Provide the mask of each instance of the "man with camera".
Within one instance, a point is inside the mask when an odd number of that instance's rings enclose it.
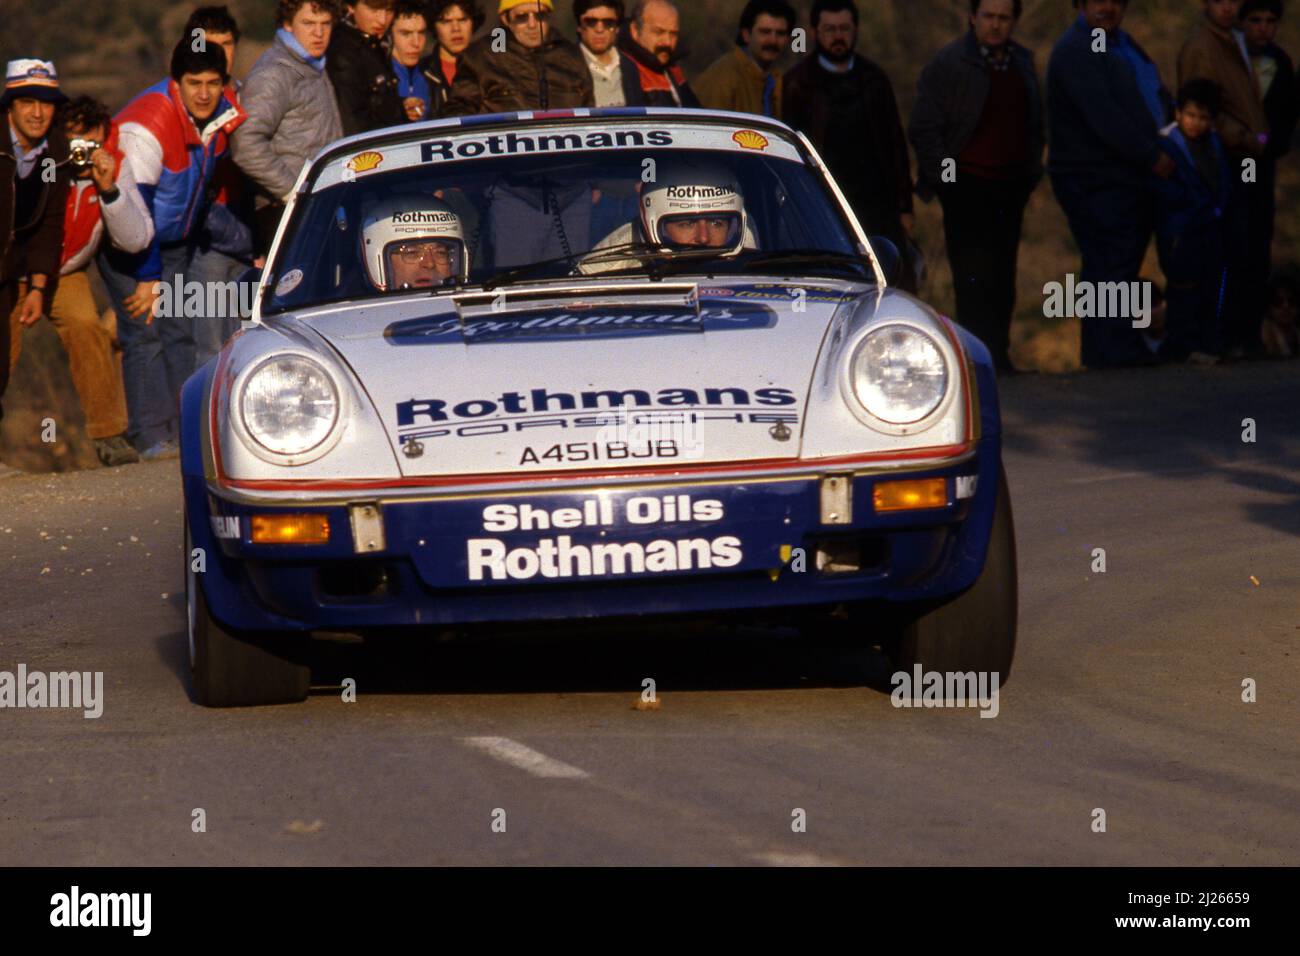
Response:
[[[33,325],[49,307],[57,278],[63,235],[63,212],[69,184],[68,143],[53,122],[56,105],[65,101],[53,63],[36,59],[19,59],[8,62],[0,109],[7,117],[6,130],[0,131],[0,324],[0,401],[10,375],[10,322]]]
[[[118,132],[106,107],[89,96],[81,96],[61,106],[55,118],[68,139],[72,182],[67,196],[59,282],[47,313],[68,355],[70,371],[86,420],[86,431],[102,464],[107,468],[140,460],[126,439],[127,411],[121,372],[112,347],[112,334],[101,322],[86,271],[106,233],[113,246],[129,254],[146,250],[153,236],[153,225],[145,202],[117,145]],[[23,329],[32,323],[15,319],[12,323],[10,367],[16,366]]]

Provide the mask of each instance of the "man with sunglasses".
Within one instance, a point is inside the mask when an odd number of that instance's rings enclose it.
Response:
[[[624,20],[625,12],[622,0],[575,0],[573,11],[577,25],[580,49],[593,81],[595,103],[597,107],[616,107],[645,105],[635,65],[628,56],[617,48],[619,29]]]
[[[461,58],[445,114],[452,116],[489,113],[580,108],[595,106],[592,78],[578,48],[552,28],[553,0],[500,0],[498,10],[501,24],[508,29],[504,37],[490,33],[471,44]]]

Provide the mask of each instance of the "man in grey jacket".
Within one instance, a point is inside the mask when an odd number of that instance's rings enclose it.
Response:
[[[234,161],[257,186],[258,253],[263,255],[268,251],[285,204],[303,166],[323,147],[342,136],[342,126],[333,87],[325,69],[325,57],[333,27],[338,21],[338,0],[279,0],[280,28],[271,47],[257,60],[244,85],[241,100],[248,117],[231,139]]]
[[[999,371],[1013,371],[1008,354],[1010,325],[1015,303],[1017,257],[1025,206],[1042,173],[1044,134],[1041,94],[1031,51],[1010,39],[1022,11],[1022,0],[971,0],[970,32],[944,47],[922,72],[908,133],[918,156],[919,194],[927,201],[937,195],[943,208],[946,246],[953,276],[957,321],[987,344]]]

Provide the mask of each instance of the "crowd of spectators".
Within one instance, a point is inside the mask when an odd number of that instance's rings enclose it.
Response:
[[[1015,307],[1017,258],[1026,203],[1046,172],[1081,255],[1080,283],[1138,282],[1153,235],[1166,282],[1162,322],[1145,330],[1117,321],[1084,321],[1080,356],[1087,367],[1300,354],[1297,283],[1271,264],[1278,163],[1292,144],[1300,94],[1292,59],[1275,43],[1284,0],[1198,0],[1204,16],[1181,50],[1172,84],[1124,27],[1128,0],[1079,0],[1049,56],[1043,84],[1032,51],[1014,40],[1023,0],[970,0],[969,27],[920,69],[914,106],[905,125],[889,76],[859,50],[860,11],[854,0],[814,0],[804,24],[788,0],[750,0],[741,12],[732,48],[691,81],[684,70],[681,14],[672,0],[570,0],[575,41],[567,37],[550,0],[441,0],[264,0],[276,4],[278,30],[241,85],[231,78],[241,30],[225,6],[196,8],[171,54],[169,72],[115,114],[89,96],[67,98],[53,62],[33,57],[8,62],[0,106],[10,130],[0,137],[0,400],[25,331],[47,315],[63,343],[96,452],[105,465],[177,455],[179,386],[237,329],[239,316],[158,308],[160,289],[173,282],[228,282],[262,262],[304,162],[340,136],[413,122],[472,114],[593,107],[707,107],[777,118],[809,136],[867,233],[889,239],[901,254],[900,285],[913,289],[920,277],[912,199],[939,200],[959,322],[986,342],[999,369],[1012,374],[1009,328]],[[110,334],[98,317],[86,270],[95,263],[111,298],[122,355],[120,371]]]

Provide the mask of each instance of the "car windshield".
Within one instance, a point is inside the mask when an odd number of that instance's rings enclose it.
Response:
[[[748,150],[624,148],[574,150],[541,158],[528,154],[418,162],[334,178],[319,172],[310,194],[300,197],[271,267],[272,292],[262,310],[267,313],[427,289],[430,295],[473,287],[498,288],[571,276],[661,277],[665,275],[817,275],[874,282],[874,273],[835,197],[789,142],[781,155]],[[376,150],[353,157],[350,165],[364,167],[383,154]]]

